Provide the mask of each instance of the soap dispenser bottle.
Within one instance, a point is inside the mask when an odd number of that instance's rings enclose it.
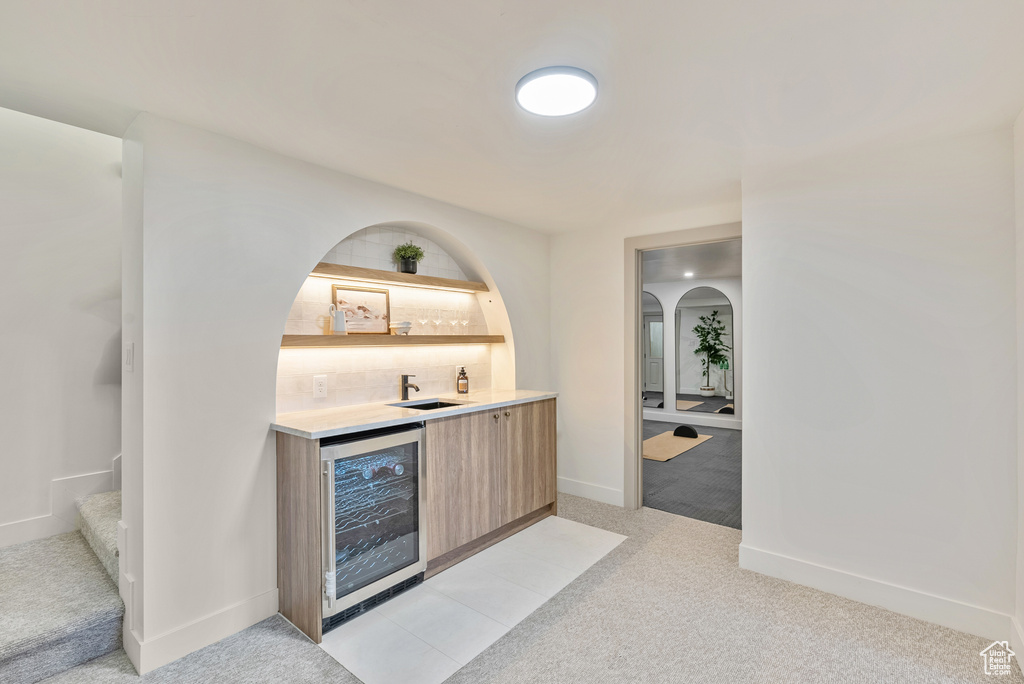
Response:
[[[457,392],[460,394],[468,394],[469,390],[469,381],[465,367],[460,367],[458,372],[457,381]]]

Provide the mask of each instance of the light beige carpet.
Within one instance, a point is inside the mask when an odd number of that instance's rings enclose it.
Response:
[[[712,435],[700,435],[696,438],[674,436],[673,431],[669,431],[643,441],[643,457],[647,459],[664,462],[677,456],[712,438]]]
[[[448,684],[624,683],[771,684],[817,683],[840,684],[983,684],[1024,682],[1017,664],[1012,677],[986,677],[979,654],[991,641],[738,568],[740,531],[645,508],[636,512],[559,493],[558,516],[629,536],[625,541],[449,679]]]
[[[704,403],[705,402],[700,402],[681,400],[676,400],[676,406],[677,410],[682,411],[686,411],[691,409]]]

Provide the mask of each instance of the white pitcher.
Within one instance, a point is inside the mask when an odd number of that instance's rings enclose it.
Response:
[[[330,304],[329,310],[333,335],[347,335],[345,312],[338,310],[334,304]]]

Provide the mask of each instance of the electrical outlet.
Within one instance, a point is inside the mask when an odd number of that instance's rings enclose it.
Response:
[[[455,374],[457,378],[459,374],[461,374],[459,373],[467,367],[464,365],[456,365],[455,368]]]
[[[315,375],[313,378],[313,391],[314,399],[327,399],[327,375]]]

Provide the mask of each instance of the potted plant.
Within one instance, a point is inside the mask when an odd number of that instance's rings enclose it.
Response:
[[[703,372],[704,384],[700,389],[701,396],[708,397],[714,396],[715,388],[711,383],[711,370],[713,366],[729,360],[726,354],[731,348],[723,342],[722,338],[725,333],[725,324],[719,317],[719,312],[715,310],[709,315],[700,315],[698,324],[693,329],[693,333],[698,339],[698,344],[693,353],[702,356],[701,361]]]
[[[417,263],[424,258],[425,254],[422,248],[410,242],[395,247],[393,254],[393,259],[399,263],[399,272],[414,274],[417,272]]]

